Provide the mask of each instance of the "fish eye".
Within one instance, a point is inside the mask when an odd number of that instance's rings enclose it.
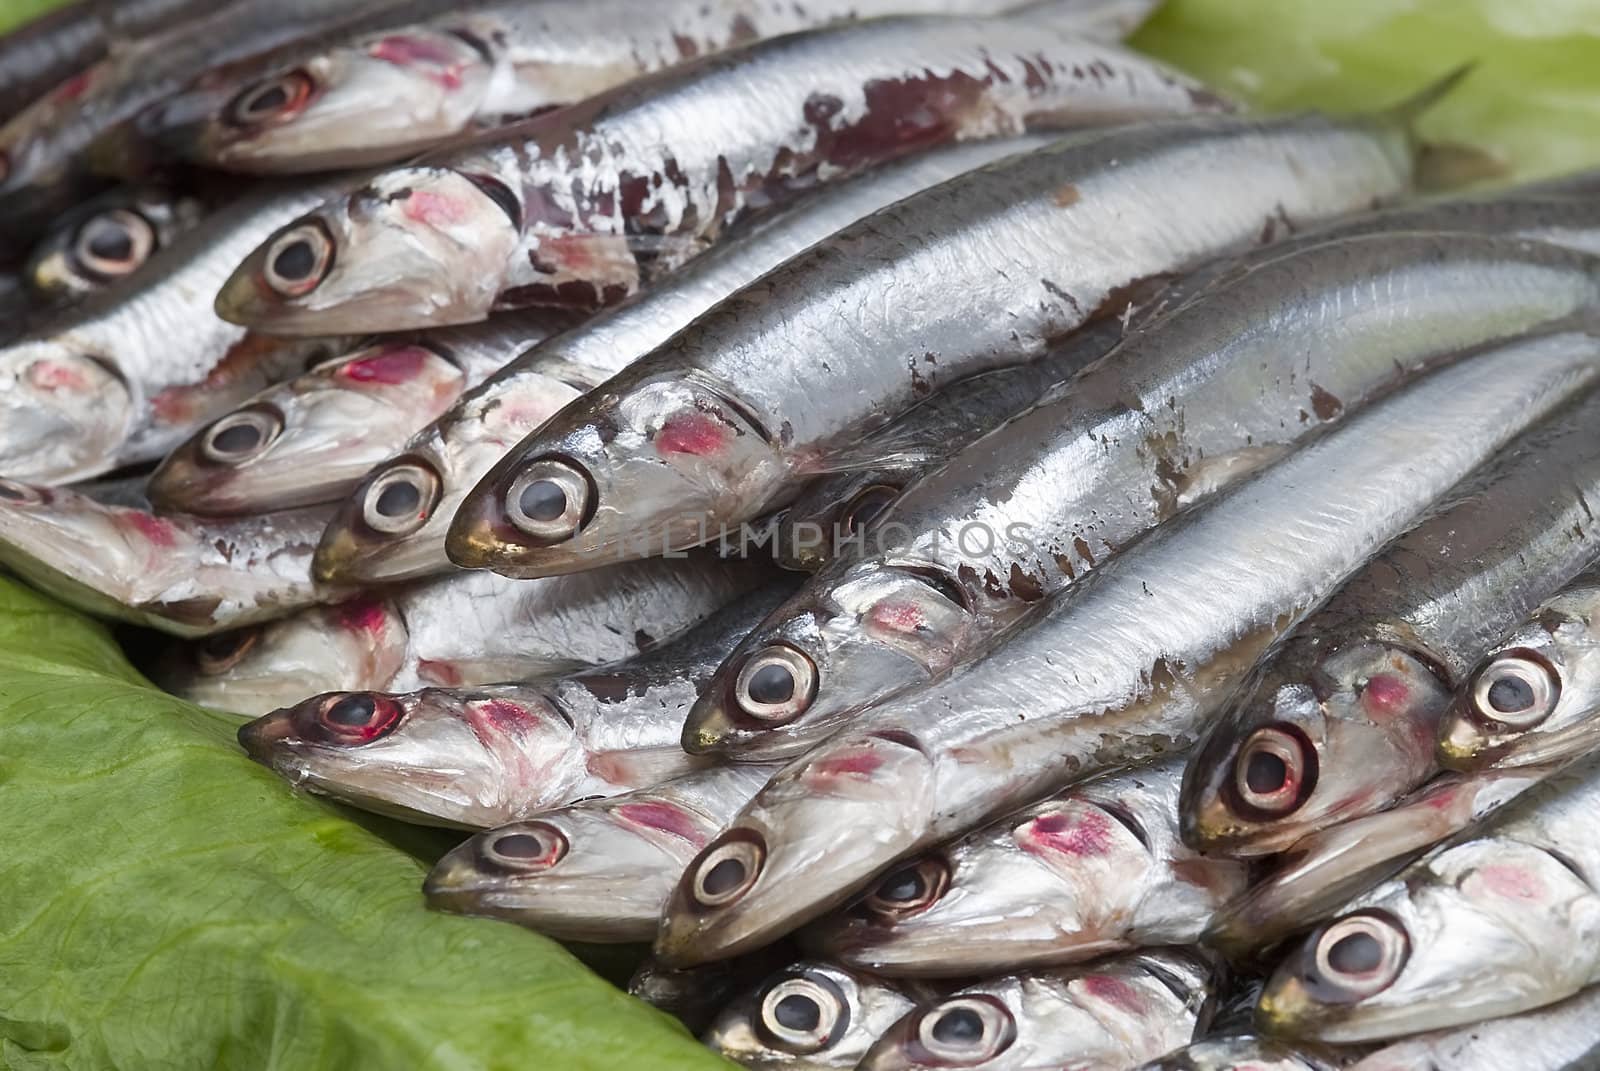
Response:
[[[1556,706],[1560,691],[1559,679],[1544,660],[1530,652],[1516,651],[1499,655],[1475,676],[1471,693],[1475,711],[1489,722],[1511,729],[1531,729],[1548,718]]]
[[[586,519],[591,499],[589,480],[577,467],[556,459],[547,458],[534,461],[525,467],[506,493],[504,506],[507,517],[518,530],[542,543],[557,543],[574,537]]]
[[[321,221],[309,220],[282,233],[267,247],[262,278],[267,286],[281,296],[290,298],[304,296],[316,288],[333,264],[334,242]]]
[[[43,504],[46,496],[42,490],[10,479],[0,478],[0,502],[16,506],[30,506]]]
[[[370,742],[384,736],[398,724],[402,713],[399,704],[389,696],[369,692],[337,693],[318,706],[316,720],[321,742],[356,746]]]
[[[890,920],[915,914],[924,910],[939,900],[947,889],[950,878],[950,868],[944,860],[930,857],[901,868],[882,878],[863,901],[863,906],[873,914]]]
[[[93,278],[109,281],[126,276],[141,266],[154,250],[157,240],[154,228],[144,217],[133,211],[119,208],[99,213],[87,220],[77,229],[71,244],[71,259],[79,271]]]
[[[741,898],[758,880],[765,856],[765,845],[755,834],[736,829],[720,843],[711,847],[702,854],[694,869],[691,888],[693,899],[697,905],[706,908],[722,907]]]
[[[847,1031],[849,1023],[849,1006],[842,991],[830,980],[817,975],[803,975],[783,979],[770,986],[762,996],[759,1007],[759,1028],[767,1043],[792,1054],[815,1053],[835,1042]]]
[[[814,699],[819,676],[812,660],[799,650],[786,644],[774,644],[759,651],[746,660],[735,679],[733,687],[735,700],[743,713],[768,725],[785,725],[804,712]]]
[[[1233,795],[1246,813],[1268,818],[1282,818],[1299,809],[1315,787],[1317,776],[1316,752],[1302,734],[1287,725],[1269,725],[1257,729],[1246,737],[1234,760],[1232,784]]]
[[[1403,929],[1386,915],[1374,911],[1350,915],[1331,923],[1316,937],[1314,968],[1317,976],[1329,989],[1326,999],[1340,1003],[1351,1003],[1373,996],[1389,987],[1401,972],[1409,956],[1409,941]]]
[[[485,860],[502,869],[517,872],[539,872],[554,866],[565,857],[569,849],[568,841],[560,831],[547,823],[531,822],[507,828],[483,835],[481,850]]]
[[[1009,1011],[991,997],[970,996],[954,998],[938,1003],[918,1016],[914,1034],[917,1042],[932,1058],[954,1066],[970,1066],[992,1060],[1010,1046],[1016,1035],[1015,1022]]]
[[[426,522],[436,504],[440,489],[439,477],[430,469],[414,462],[393,466],[370,482],[362,499],[362,519],[369,528],[384,535],[403,536],[416,531]]]
[[[210,675],[219,675],[235,667],[258,643],[261,633],[259,629],[244,629],[206,637],[198,642],[194,650],[196,663],[201,672]]]
[[[309,101],[316,86],[309,74],[301,70],[295,70],[280,76],[253,84],[236,95],[225,108],[224,114],[226,121],[235,126],[255,126],[284,121],[299,113]]]
[[[841,512],[840,528],[847,534],[856,534],[872,524],[899,495],[901,489],[887,484],[875,484],[860,491],[847,502]]]
[[[284,424],[282,417],[275,409],[263,406],[244,409],[220,418],[206,430],[200,444],[200,455],[207,461],[222,465],[238,465],[260,456],[273,444],[282,432]]]

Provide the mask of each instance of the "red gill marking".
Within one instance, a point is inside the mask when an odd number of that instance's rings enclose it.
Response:
[[[342,603],[332,608],[338,626],[348,630],[365,632],[375,636],[382,635],[387,626],[388,616],[382,603],[372,600],[359,599]]]
[[[84,391],[90,389],[90,383],[80,368],[73,365],[46,360],[40,360],[30,364],[25,374],[29,383],[39,389],[53,392],[61,390]]]
[[[472,704],[472,708],[479,716],[485,725],[501,732],[510,732],[521,733],[538,724],[539,720],[526,706],[505,699],[493,698]]]
[[[1023,849],[1038,853],[1049,852],[1077,856],[1099,855],[1107,853],[1115,843],[1115,827],[1113,821],[1098,810],[1087,809],[1079,811],[1060,811],[1043,815],[1026,824],[1016,836]]]
[[[655,435],[655,445],[659,454],[685,454],[697,456],[711,455],[722,449],[728,437],[728,428],[720,421],[708,414],[696,411],[676,414],[665,422]]]
[[[811,764],[807,772],[808,778],[813,780],[846,777],[870,778],[884,763],[883,757],[872,750],[858,750],[820,759]]]
[[[452,90],[461,88],[463,66],[458,61],[455,53],[435,40],[403,35],[392,35],[382,39],[369,47],[369,56],[400,67],[422,66],[434,68],[421,73],[445,89]]]
[[[1377,718],[1388,719],[1407,711],[1412,691],[1408,684],[1396,675],[1381,673],[1370,677],[1363,688],[1361,695],[1362,703],[1369,713]]]
[[[157,547],[170,548],[177,544],[177,530],[171,523],[153,515],[136,510],[130,510],[122,513],[122,518],[150,544]]]
[[[926,626],[926,619],[920,607],[913,603],[891,602],[875,603],[868,614],[868,623],[889,630],[904,633],[914,633]]]
[[[698,824],[682,809],[669,803],[658,801],[625,803],[617,806],[613,813],[624,821],[643,828],[658,830],[679,838],[699,848],[707,842],[707,838]]]
[[[1113,977],[1095,974],[1084,975],[1080,980],[1083,987],[1088,994],[1096,999],[1112,1005],[1130,1013],[1137,1014],[1144,1011],[1144,1003],[1137,990],[1122,980]]]
[[[1495,864],[1481,868],[1477,873],[1478,880],[1488,892],[1507,899],[1536,901],[1544,897],[1546,890],[1538,876],[1520,867],[1510,864]]]
[[[424,659],[418,662],[418,676],[431,683],[446,687],[459,687],[463,680],[460,670],[449,661]]]
[[[430,227],[445,227],[463,222],[468,214],[463,203],[450,195],[418,189],[403,201],[403,213],[408,219]]]
[[[338,374],[357,383],[374,383],[388,385],[404,383],[416,377],[431,354],[420,347],[412,346],[383,349],[376,353],[349,361],[338,369]]]
[[[53,95],[53,101],[60,103],[71,102],[83,96],[93,83],[96,69],[91,67],[67,79],[58,86]]]

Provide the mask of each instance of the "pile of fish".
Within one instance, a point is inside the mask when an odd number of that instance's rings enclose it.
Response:
[[[564,941],[654,943],[632,987],[751,1068],[1570,1068],[1600,1066],[1600,172],[1464,190],[1491,162],[1422,145],[1413,123],[1469,72],[1457,69],[1373,115],[1259,114],[1123,45],[1150,0],[137,0],[82,0],[0,42],[0,228],[8,238],[0,374],[0,563],[62,601],[122,624],[151,676],[174,693],[243,716],[243,749],[300,789],[403,820],[472,832],[434,867],[422,892],[435,909],[505,919]]]

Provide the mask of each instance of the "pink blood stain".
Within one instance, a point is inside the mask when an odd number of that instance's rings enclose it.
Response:
[[[193,416],[193,392],[183,387],[173,387],[163,391],[151,398],[150,407],[158,422],[165,425],[174,425],[189,422]]]
[[[1031,851],[1056,853],[1074,856],[1105,855],[1113,846],[1116,837],[1113,822],[1095,809],[1076,812],[1056,812],[1040,816],[1026,825],[1018,838],[1023,847]]]
[[[138,511],[128,511],[122,515],[130,527],[137,531],[152,546],[163,548],[172,548],[177,542],[177,530],[172,524],[156,516]]]
[[[423,659],[418,662],[418,676],[431,683],[446,687],[459,687],[463,679],[460,671],[455,665],[447,661]]]
[[[88,379],[79,367],[47,360],[34,361],[28,368],[26,374],[28,382],[38,389],[53,392],[66,390],[79,392],[88,390],[90,385]]]
[[[1085,991],[1096,999],[1131,1013],[1141,1013],[1144,1009],[1144,1004],[1138,992],[1131,986],[1119,979],[1112,977],[1092,974],[1082,977],[1081,983]]]
[[[883,758],[873,751],[864,751],[849,752],[818,760],[809,767],[808,776],[811,780],[829,780],[842,777],[869,778],[883,765]]]
[[[869,623],[887,630],[904,633],[913,633],[926,627],[926,619],[920,607],[912,603],[890,602],[876,603],[868,613]]]
[[[383,633],[387,625],[387,615],[381,603],[369,600],[353,600],[334,607],[335,618],[339,626],[347,630],[364,632],[376,636]]]
[[[696,411],[677,414],[667,420],[655,435],[655,447],[660,454],[684,454],[696,456],[712,455],[723,448],[730,430],[722,422],[707,414]]]
[[[418,347],[402,347],[386,350],[350,361],[339,368],[339,374],[355,382],[394,385],[409,381],[418,375],[430,353]]]
[[[475,704],[474,708],[483,724],[501,732],[521,732],[533,726],[538,720],[526,707],[508,700],[496,698]]]
[[[1537,901],[1544,897],[1545,891],[1543,884],[1537,876],[1517,866],[1505,864],[1498,864],[1484,867],[1477,872],[1478,881],[1485,890],[1493,894],[1507,899]]]
[[[90,68],[71,77],[59,85],[54,93],[53,98],[56,102],[63,103],[74,101],[83,96],[94,82],[95,68]]]
[[[1378,674],[1369,678],[1361,693],[1362,703],[1373,717],[1387,719],[1407,711],[1411,693],[1409,685],[1398,677],[1388,674]]]
[[[682,809],[667,803],[658,801],[620,804],[613,812],[621,820],[642,828],[662,831],[699,847],[704,845],[706,838],[699,826]]]
[[[450,226],[461,222],[467,218],[465,207],[458,199],[446,194],[420,190],[412,192],[403,202],[403,213],[410,220],[431,227]]]
[[[459,89],[462,84],[462,68],[454,53],[434,40],[402,35],[391,35],[375,43],[368,50],[371,57],[402,67],[420,66],[433,69],[423,71],[424,75],[444,88],[451,90]]]

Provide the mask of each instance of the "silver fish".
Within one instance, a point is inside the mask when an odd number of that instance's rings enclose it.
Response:
[[[772,975],[756,988],[730,1003],[713,1021],[702,1038],[711,1049],[734,1060],[750,1071],[817,1071],[854,1068],[880,1035],[932,994],[918,983],[886,981],[820,961],[799,961]]]
[[[845,965],[889,975],[939,976],[994,973],[1076,962],[1140,947],[1193,944],[1217,910],[1246,888],[1246,867],[1228,859],[1208,859],[1182,845],[1177,833],[1176,805],[1183,764],[1175,759],[1151,768],[1097,778],[901,865],[876,884],[857,905],[810,928],[806,945]]]
[[[1488,654],[1463,683],[1452,706],[1440,724],[1437,756],[1445,766],[1467,770],[1488,767],[1512,768],[1556,762],[1587,753],[1600,743],[1600,570],[1590,569],[1536,610]]]
[[[1343,1052],[1318,1046],[1305,1046],[1257,1036],[1242,1035],[1207,1039],[1195,1042],[1141,1066],[1137,1071],[1338,1071],[1359,1057],[1360,1051]],[[1421,1071],[1421,1067],[1408,1067],[1405,1071]]]
[[[521,352],[572,324],[572,316],[552,309],[508,313],[483,324],[434,330],[412,337],[386,338],[316,366],[299,376],[255,395],[239,408],[215,420],[169,454],[150,479],[150,499],[163,511],[230,516],[338,501],[413,434],[449,409],[465,390],[474,387]]]
[[[903,858],[1098,771],[1175,753],[1188,747],[1263,654],[1378,549],[1408,528],[1455,483],[1525,429],[1597,380],[1600,345],[1588,334],[1570,333],[1507,343],[1441,370],[1348,421],[1225,496],[1171,520],[1142,539],[1139,546],[1044,606],[998,648],[931,690],[880,707],[781,772],[687,871],[664,917],[656,955],[678,964],[724,957],[761,944],[827,911]]]
[[[535,6],[516,0],[480,0],[440,5],[441,18],[338,42],[319,52],[299,55],[272,72],[254,71],[248,82],[211,79],[203,88],[167,101],[145,125],[161,129],[164,141],[192,160],[240,172],[306,171],[395,161],[503,116],[527,116],[572,103],[644,75],[752,41],[854,19],[897,14],[994,14],[1018,5],[1018,0],[816,0],[800,5],[781,0],[664,0],[642,5],[635,0],[545,0]],[[1129,29],[1155,6],[1153,1],[1083,0],[1075,5],[1089,31],[1108,20],[1107,36]]]
[[[482,573],[462,574],[390,592],[372,593],[251,630],[233,632],[187,650],[172,652],[158,671],[158,683],[189,700],[216,709],[256,716],[324,691],[411,691],[428,687],[466,687],[602,665],[633,656],[684,631],[730,601],[771,580],[771,570],[754,563],[721,561],[698,553],[685,559],[609,567],[553,584],[517,583]]]
[[[578,568],[594,552],[642,554],[696,542],[782,505],[800,479],[829,467],[832,456],[950,381],[1039,357],[1057,337],[1116,307],[1128,286],[1262,234],[1276,216],[1303,221],[1346,211],[1404,190],[1411,174],[1409,137],[1393,120],[1348,122],[1302,116],[1262,121],[1216,117],[1148,123],[1085,134],[980,170],[901,202],[847,229],[735,295],[662,347],[561,413],[502,460],[461,504],[446,545],[454,562],[521,575],[543,575]],[[1216,175],[1236,172],[1249,178],[1216,186]]]
[[[1190,758],[1179,808],[1185,841],[1203,852],[1255,856],[1281,851],[1319,828],[1384,809],[1435,774],[1435,740],[1455,689],[1490,645],[1600,554],[1600,526],[1591,523],[1591,501],[1600,500],[1600,394],[1565,407],[1455,489],[1427,520],[1383,550],[1289,637],[1242,693],[1223,710]]]
[[[1318,929],[1286,957],[1269,980],[1257,1008],[1257,1021],[1271,1034],[1339,1042],[1372,1040],[1461,1025],[1550,1005],[1600,981],[1600,845],[1592,834],[1600,812],[1600,766],[1589,762],[1553,775],[1476,827],[1428,854],[1392,879],[1346,905],[1340,917]]]
[[[980,1067],[994,1071],[1033,1071],[1066,1067],[1088,1071],[1122,1071],[1189,1042],[1208,1020],[1215,981],[1213,967],[1197,955],[1179,950],[1121,956],[1090,966],[1013,974],[968,987],[934,1002],[923,1004],[888,1030],[857,1065],[861,1071],[910,1071],[923,1068]]]
[[[451,570],[444,547],[448,526],[463,496],[521,439],[578,396],[658,346],[731,293],[847,225],[905,197],[990,162],[1050,143],[1045,137],[975,141],[932,150],[819,189],[759,225],[730,238],[627,303],[604,312],[535,349],[459,401],[446,415],[415,436],[400,455],[373,470],[331,523],[316,558],[316,573],[323,578],[370,582],[421,576]],[[382,496],[396,486],[414,489],[418,508],[392,513],[383,508]]]
[[[1364,234],[1309,245],[1213,283],[1146,327],[1076,378],[912,485],[862,538],[867,550],[824,571],[746,641],[685,727],[685,747],[758,760],[794,756],[873,704],[929,686],[982,651],[1038,603],[1063,590],[1170,516],[1230,486],[1321,428],[1343,419],[1407,378],[1454,356],[1463,347],[1600,307],[1600,260],[1516,239],[1459,234]],[[761,672],[790,678],[790,700],[774,705],[749,692],[749,683]]]
[[[1473,824],[1539,782],[1548,770],[1530,769],[1485,772],[1472,776],[1442,775],[1390,809],[1352,819],[1308,835],[1275,860],[1273,869],[1214,915],[1203,939],[1235,960],[1245,958],[1336,913],[1347,902],[1399,871],[1420,853]]]
[[[190,517],[159,517],[142,506],[105,504],[70,489],[41,487],[0,478],[0,562],[37,587],[78,608],[106,618],[139,624],[180,636],[201,636],[279,617],[297,609],[339,596],[340,590],[316,586],[310,578],[310,554],[316,534],[326,522],[327,510],[292,511],[235,522],[210,522]]]
[[[1545,1009],[1489,1020],[1462,1027],[1423,1034],[1386,1045],[1349,1066],[1349,1071],[1500,1071],[1510,1067],[1522,1071],[1590,1071],[1600,1064],[1600,1032],[1595,1027],[1600,1018],[1600,986],[1595,986]]]
[[[482,319],[494,308],[547,303],[593,307],[619,299],[703,251],[728,225],[808,188],[937,144],[1020,133],[1030,121],[1099,121],[1219,110],[1224,104],[1197,84],[1114,44],[1090,41],[1070,33],[1071,18],[1041,11],[984,20],[933,16],[886,18],[781,37],[641,80],[409,167],[386,171],[351,197],[333,201],[273,236],[248,257],[218,296],[217,307],[226,319],[286,333],[414,327]]]
[[[275,380],[302,370],[307,362],[338,351],[326,340],[271,340],[218,319],[209,304],[232,262],[273,228],[326,195],[328,182],[258,193],[220,210],[155,254],[138,273],[122,285],[93,296],[0,350],[0,470],[14,478],[42,482],[68,482],[163,455],[209,418],[232,407]]]
[[[170,244],[178,235],[195,227],[206,213],[206,204],[199,198],[159,185],[120,187],[79,206],[54,223],[32,251],[23,272],[32,293],[50,302],[66,302],[106,288],[137,272],[160,249]]]
[[[496,827],[587,798],[619,795],[681,777],[704,765],[677,748],[675,732],[700,683],[752,612],[740,602],[677,640],[621,664],[521,683],[391,694],[367,691],[326,693],[250,722],[239,730],[240,743],[251,756],[298,785],[369,810],[424,824],[482,829]],[[679,630],[693,623],[685,607],[656,608],[657,620],[676,612]],[[703,618],[708,610],[703,601],[692,608]],[[767,596],[760,592],[750,598],[757,605]]]
[[[559,940],[608,943],[649,941],[657,928],[662,906],[686,863],[766,782],[773,769],[746,765],[715,767],[605,799],[580,802],[477,835],[442,857],[423,883],[429,906],[458,913],[513,921]]]

